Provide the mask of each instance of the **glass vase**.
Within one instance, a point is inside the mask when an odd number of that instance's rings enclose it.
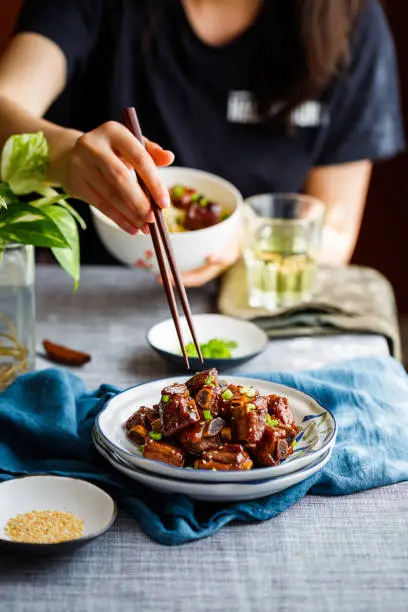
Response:
[[[8,244],[1,254],[0,267],[0,390],[7,388],[17,376],[35,368],[35,271],[34,248],[30,246],[18,244]]]

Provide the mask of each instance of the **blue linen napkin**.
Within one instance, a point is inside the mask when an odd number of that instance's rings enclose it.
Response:
[[[307,494],[341,495],[408,480],[408,377],[400,364],[391,358],[372,358],[355,360],[308,372],[260,374],[259,377],[292,386],[311,395],[335,414],[338,426],[338,436],[332,458],[322,470],[303,482],[281,493],[256,501],[218,505],[196,502],[183,495],[162,495],[130,480],[115,471],[97,453],[93,446],[91,434],[95,417],[108,399],[119,391],[114,386],[102,385],[97,391],[87,392],[82,381],[65,370],[51,369],[23,376],[0,396],[0,482],[22,474],[50,473],[80,477],[101,485],[113,495],[121,506],[136,519],[144,532],[157,542],[167,545],[175,545],[209,536],[231,521],[271,520]]]

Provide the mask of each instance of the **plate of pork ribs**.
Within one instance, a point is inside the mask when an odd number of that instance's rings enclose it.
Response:
[[[126,390],[112,398],[97,417],[94,430],[94,442],[97,449],[112,466],[129,477],[156,490],[168,493],[185,493],[195,499],[218,502],[255,499],[281,491],[307,478],[319,470],[329,461],[336,440],[336,424],[333,414],[310,396],[296,389],[263,379],[231,376],[225,379],[213,368],[188,377],[182,376],[148,382]]]

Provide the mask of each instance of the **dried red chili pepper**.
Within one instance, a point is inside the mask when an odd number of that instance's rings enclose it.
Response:
[[[74,350],[64,346],[55,344],[48,340],[43,340],[43,346],[49,359],[54,362],[66,365],[75,366],[81,366],[87,363],[91,360],[91,356],[86,353]]]

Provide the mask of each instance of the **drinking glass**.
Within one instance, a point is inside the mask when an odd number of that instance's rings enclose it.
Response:
[[[0,392],[6,388],[17,376],[31,370],[35,369],[35,305],[34,288],[35,274],[34,247],[27,245],[9,243],[3,249],[0,260]]]
[[[314,285],[317,258],[319,253],[326,206],[318,199],[304,195],[292,194],[264,194],[245,199],[244,214],[245,240],[244,258],[247,272],[247,280],[250,306],[273,310],[279,307],[288,307],[310,300]]]

